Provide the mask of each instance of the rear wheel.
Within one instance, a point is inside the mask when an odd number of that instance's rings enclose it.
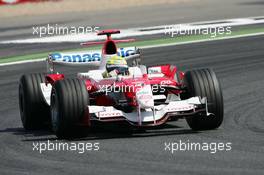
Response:
[[[58,138],[64,138],[75,137],[80,136],[80,132],[81,128],[80,125],[83,120],[84,122],[85,113],[86,109],[89,104],[89,96],[84,82],[78,79],[64,79],[66,80],[61,80],[55,83],[53,87],[51,98],[51,104],[52,126],[53,130]]]
[[[207,98],[208,106],[208,111],[209,113],[213,113],[215,115],[209,116],[203,116],[199,115],[188,118],[186,118],[188,125],[194,130],[205,130],[214,129],[218,128],[221,124],[223,120],[223,100],[221,88],[218,80],[214,72],[210,69],[200,69],[202,70],[197,70],[189,71],[185,73],[184,84],[185,85],[187,89],[187,93],[183,94],[183,98],[188,98],[196,96],[205,97]]]
[[[45,82],[45,78],[44,74],[38,73],[34,74],[23,75],[20,79],[19,86],[19,104],[21,119],[23,126],[26,130],[39,129],[43,127],[45,123],[47,123],[50,119],[50,110],[48,105],[45,101],[41,91],[41,88],[40,84]]]

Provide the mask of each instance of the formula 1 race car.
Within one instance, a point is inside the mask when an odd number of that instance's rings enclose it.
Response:
[[[219,128],[223,120],[223,99],[220,85],[214,72],[210,69],[193,70],[185,72],[178,71],[177,67],[169,64],[152,66],[147,67],[140,64],[141,55],[140,50],[135,47],[122,48],[118,49],[116,43],[133,41],[133,39],[121,40],[113,40],[110,35],[120,33],[120,30],[105,30],[99,32],[98,35],[106,35],[107,39],[105,41],[81,43],[87,45],[103,44],[102,52],[94,51],[72,53],[54,53],[49,55],[47,59],[47,64],[48,72],[44,74],[40,73],[23,75],[20,80],[19,89],[19,102],[21,118],[24,128],[28,130],[37,129],[46,122],[50,123],[54,132],[58,138],[68,138],[73,136],[76,130],[81,127],[91,127],[94,123],[119,122],[124,122],[135,127],[144,128],[162,125],[164,123],[182,118],[186,119],[189,126],[194,130],[207,130]],[[104,77],[103,74],[107,60],[114,55],[119,55],[132,62],[128,74],[109,77]],[[85,65],[89,67],[99,66],[99,68],[82,73],[78,73],[77,78],[71,79],[65,77],[64,74],[56,73],[54,69],[56,64],[69,65]]]

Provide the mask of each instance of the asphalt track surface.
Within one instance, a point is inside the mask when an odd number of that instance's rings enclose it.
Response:
[[[108,128],[96,133],[91,133],[84,139],[72,141],[100,143],[100,150],[87,152],[80,154],[74,151],[52,151],[40,153],[33,150],[32,142],[44,142],[51,141],[56,142],[56,137],[47,130],[28,132],[24,131],[20,119],[18,107],[18,79],[24,73],[45,71],[45,64],[42,62],[0,67],[0,114],[1,118],[0,127],[0,174],[113,174],[117,175],[132,174],[216,174],[264,174],[264,168],[264,94],[264,36],[224,40],[143,50],[143,62],[148,65],[156,63],[168,63],[177,64],[181,70],[209,67],[214,69],[221,83],[224,97],[225,115],[224,121],[219,129],[210,131],[192,132],[184,120],[173,122],[161,128],[144,132],[135,132],[132,136],[118,133],[118,129]],[[208,151],[176,151],[172,154],[164,149],[164,142],[180,142],[185,142],[232,143],[232,151],[219,151],[213,154]],[[63,68],[64,71],[71,75],[78,70],[75,68]],[[69,143],[71,141],[63,141]]]

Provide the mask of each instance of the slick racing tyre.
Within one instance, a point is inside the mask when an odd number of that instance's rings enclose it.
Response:
[[[64,79],[66,80],[61,80],[55,83],[52,90],[51,101],[51,118],[52,128],[58,138],[64,138],[79,137],[81,129],[80,124],[84,120],[85,112],[87,105],[89,105],[89,95],[87,91],[85,83],[81,80],[77,79]]]
[[[200,69],[202,70],[197,70],[189,71],[185,73],[184,81],[184,85],[185,85],[187,89],[187,93],[184,94],[184,98],[188,98],[196,96],[200,96],[201,98],[205,97],[207,98],[208,108],[208,112],[214,114],[211,116],[204,116],[198,115],[191,117],[186,118],[188,125],[194,130],[207,130],[214,129],[218,128],[221,124],[223,120],[223,100],[221,88],[217,78],[215,74],[212,70],[208,69]]]
[[[44,83],[45,82],[45,78],[44,74],[38,73],[34,73],[36,74],[30,74],[24,75],[20,78],[19,87],[19,102],[20,114],[23,126],[26,130],[39,129],[43,127],[50,119],[50,109],[48,105],[45,101],[41,91],[41,88],[40,83]]]

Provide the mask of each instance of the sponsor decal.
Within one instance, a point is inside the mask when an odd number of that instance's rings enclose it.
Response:
[[[150,74],[157,73],[161,73],[161,67],[152,67],[148,68],[149,75]]]
[[[123,113],[118,111],[114,112],[99,112],[98,116],[99,118],[108,117],[114,117],[123,116]]]
[[[50,56],[53,61],[62,62],[91,62],[100,61],[102,56],[101,52],[99,51],[92,51],[88,52],[72,53],[54,53],[50,55]],[[124,57],[126,57],[135,54],[135,49],[134,47],[130,47],[128,48],[119,48],[118,51],[118,55]]]
[[[194,109],[194,106],[193,105],[190,105],[186,106],[172,107],[167,109],[168,112],[179,111],[186,111]]]
[[[145,94],[141,95],[137,98],[140,100],[152,100],[153,98],[154,97],[150,94]]]
[[[55,53],[51,55],[52,60],[54,61],[71,62],[89,62],[100,61],[101,59],[101,53],[97,52],[91,52],[87,53],[76,53],[78,54],[71,53],[67,54],[59,53]]]
[[[159,83],[162,85],[172,84],[172,81],[170,80],[164,80]]]
[[[138,91],[137,95],[145,95],[150,94],[150,92],[143,89],[144,90]]]
[[[136,98],[141,107],[145,108],[148,107],[152,107],[154,106],[154,102],[151,86],[149,85],[147,85],[145,86],[136,93]]]
[[[90,85],[85,88],[89,91],[92,89],[92,86]]]

